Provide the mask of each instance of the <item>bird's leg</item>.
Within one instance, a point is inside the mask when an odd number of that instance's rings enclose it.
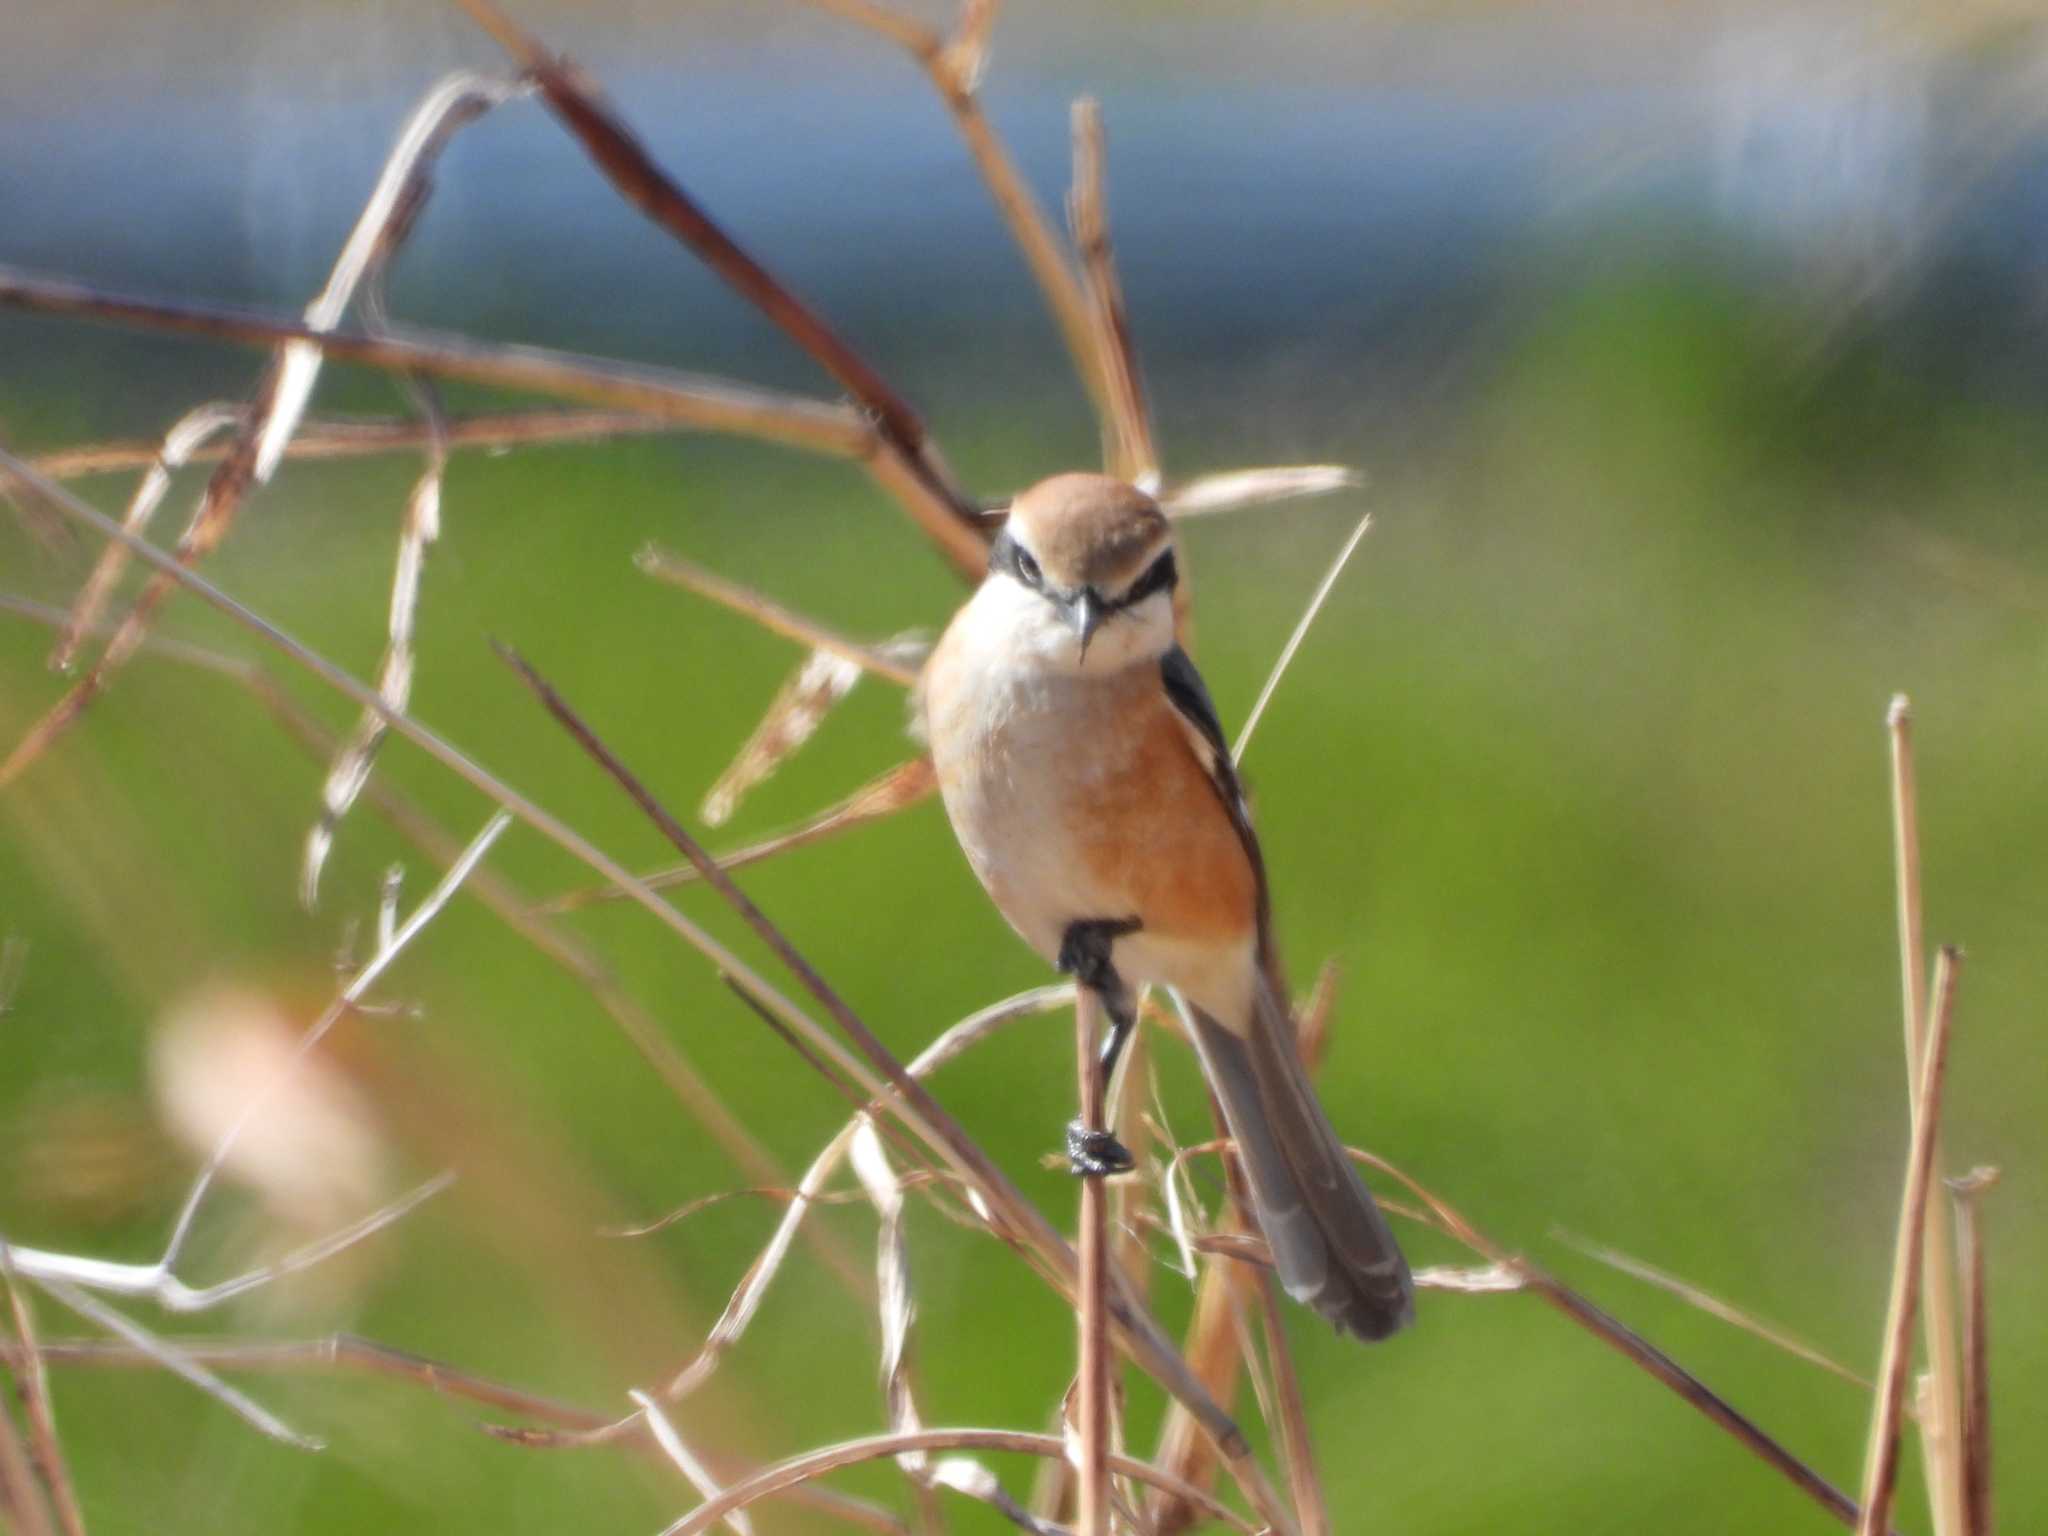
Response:
[[[1068,925],[1062,937],[1056,966],[1098,995],[1109,1021],[1109,1031],[1097,1064],[1105,1096],[1118,1058],[1136,1023],[1135,1005],[1111,958],[1114,940],[1139,930],[1141,921],[1134,918],[1078,920]],[[1067,1146],[1071,1170],[1076,1176],[1097,1177],[1130,1171],[1135,1165],[1130,1152],[1106,1128],[1089,1126],[1077,1118],[1067,1129]]]

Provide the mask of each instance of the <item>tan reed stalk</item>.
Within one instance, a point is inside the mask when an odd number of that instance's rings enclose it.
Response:
[[[1077,1418],[1078,1458],[1076,1502],[1077,1536],[1109,1536],[1110,1354],[1106,1297],[1113,1252],[1107,1225],[1108,1194],[1102,1177],[1082,1177],[1080,1181],[1076,1318],[1078,1326]],[[1100,1002],[1085,986],[1076,993],[1076,1046],[1079,1108],[1082,1126],[1091,1133],[1105,1130],[1105,1086],[1097,1064]]]
[[[1961,1536],[1965,1526],[1963,1504],[1961,1363],[1958,1352],[1953,1247],[1947,1203],[1936,1199],[1925,1204],[1926,1233],[1922,1250],[1923,1327],[1929,1375],[1928,1414],[1922,1425],[1922,1445],[1936,1536]],[[1892,796],[1902,1000],[1909,1108],[1917,1107],[1928,1026],[1927,966],[1922,911],[1916,777],[1910,701],[1901,693],[1892,699],[1887,715],[1892,768]],[[1939,1142],[1934,1152],[1938,1177]]]
[[[1990,1536],[1993,1526],[1988,1344],[1990,1340],[1981,1198],[1999,1179],[1996,1168],[1978,1167],[1962,1178],[1948,1181],[1955,1208],[1958,1257],[1963,1283],[1964,1358],[1963,1487],[1966,1536]]]
[[[41,1350],[30,1304],[17,1281],[4,1247],[0,1245],[0,1288],[6,1289],[15,1338],[9,1365],[29,1432],[27,1450],[63,1536],[86,1536],[85,1522],[57,1429],[44,1355]]]
[[[1105,186],[1105,152],[1101,110],[1098,101],[1084,96],[1072,105],[1073,178],[1069,201],[1069,224],[1087,288],[1089,316],[1096,340],[1093,350],[1104,373],[1105,409],[1103,427],[1106,466],[1110,473],[1155,491],[1160,483],[1160,463],[1108,229]]]
[[[1890,1300],[1883,1337],[1878,1384],[1864,1468],[1858,1536],[1874,1536],[1888,1527],[1899,1461],[1899,1431],[1906,1385],[1911,1365],[1911,1341],[1922,1280],[1927,1206],[1932,1180],[1960,954],[1947,946],[1937,956],[1933,1016],[1917,1073],[1910,1148],[1898,1222]]]

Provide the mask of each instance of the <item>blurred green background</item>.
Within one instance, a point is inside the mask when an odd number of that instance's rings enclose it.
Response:
[[[1949,1098],[1948,1171],[1989,1161],[1998,1504],[2015,1527],[2045,1496],[2042,1000],[2048,999],[2048,552],[2042,327],[2048,148],[2036,107],[2048,33],[2016,12],[1714,11],[1200,6],[1006,13],[985,94],[1047,204],[1063,194],[1067,100],[1098,92],[1110,127],[1112,221],[1170,476],[1297,459],[1359,465],[1362,491],[1188,526],[1202,665],[1227,722],[1240,720],[1320,573],[1362,511],[1376,520],[1246,758],[1296,981],[1329,956],[1345,978],[1323,1089],[1338,1124],[1594,1295],[1852,1491],[1868,1413],[1862,1393],[1562,1247],[1556,1227],[1618,1245],[1777,1321],[1863,1372],[1874,1369],[1906,1135],[1882,718],[1895,689],[1917,704],[1929,936],[1968,947]],[[610,1411],[688,1357],[780,1212],[740,1199],[633,1243],[598,1231],[751,1182],[673,1100],[590,997],[467,899],[456,903],[379,990],[400,1013],[347,1020],[319,1072],[350,1105],[367,1205],[446,1165],[458,1186],[349,1257],[197,1322],[205,1333],[297,1338],[342,1329]],[[233,986],[310,1019],[395,860],[414,899],[436,871],[363,808],[344,825],[316,913],[293,897],[321,774],[232,682],[146,657],[0,806],[0,928],[22,959],[0,1046],[0,1231],[20,1243],[140,1261],[160,1243],[197,1154],[176,1136],[164,1040]],[[680,813],[693,809],[798,658],[791,646],[636,573],[629,556],[653,538],[856,635],[942,625],[962,588],[856,471],[747,444],[682,436],[457,459],[424,588],[415,713],[626,861],[663,864],[660,842],[489,654],[487,636],[517,644]],[[990,497],[1096,456],[1094,429],[1027,278],[925,82],[883,43],[800,7],[617,5],[523,11],[602,79],[660,157],[918,401],[965,481]],[[297,307],[318,284],[410,102],[444,69],[497,61],[450,11],[385,4],[143,7],[103,0],[26,17],[0,66],[0,261],[181,296]],[[1288,1315],[1340,1530],[1832,1530],[1830,1520],[1665,1390],[1528,1298],[1426,1295],[1414,1333],[1369,1353]],[[477,1434],[474,1408],[332,1370],[237,1378],[329,1451],[279,1448],[163,1375],[63,1368],[55,1402],[95,1530],[655,1530],[695,1501],[665,1465],[609,1450],[526,1451]],[[392,295],[404,320],[823,390],[799,356],[612,196],[536,106],[503,111],[459,139]],[[933,805],[749,872],[741,883],[904,1056],[978,1005],[1045,978],[989,909]],[[360,676],[374,669],[409,459],[285,467],[208,573]],[[1071,1370],[1071,1318],[1007,1251],[912,1204],[921,1409],[928,1423],[1042,1427]],[[801,1246],[751,1336],[675,1421],[706,1453],[756,1464],[883,1425],[873,1315]],[[190,403],[252,388],[252,355],[8,315],[0,318],[0,427],[19,452],[160,432]],[[801,1168],[845,1107],[644,914],[606,907],[571,920],[779,1160]],[[938,1079],[940,1097],[1061,1222],[1072,1185],[1039,1165],[1071,1111],[1071,1030],[1054,1018],[1014,1029]],[[800,819],[907,754],[902,698],[869,681],[712,842],[724,847]],[[194,1277],[223,1274],[288,1242],[289,1211],[234,1181],[200,1226]],[[11,743],[59,694],[42,629],[0,613],[0,738]],[[92,551],[42,547],[11,519],[0,530],[0,588],[63,604]],[[467,837],[487,804],[401,743],[377,770]],[[583,883],[572,863],[516,829],[491,861],[537,894]],[[317,412],[403,410],[388,380],[330,369]],[[161,633],[255,658],[256,642],[182,599]],[[1164,1103],[1183,1140],[1203,1134],[1193,1075],[1167,1052]],[[866,1267],[874,1218],[855,1204],[813,1218]],[[1161,1244],[1155,1304],[1177,1329],[1190,1297]],[[279,663],[286,690],[338,730],[351,712]],[[1133,1380],[1133,1444],[1150,1446],[1159,1395]],[[714,901],[686,893],[689,913],[755,956]],[[901,1477],[873,1467],[844,1485],[902,1505]],[[820,1516],[767,1506],[763,1530],[828,1529]],[[950,1501],[953,1529],[1008,1529],[987,1509]],[[1912,1455],[1899,1527],[1927,1528]],[[126,478],[79,483],[114,510]],[[1418,1263],[1461,1258],[1417,1231]]]

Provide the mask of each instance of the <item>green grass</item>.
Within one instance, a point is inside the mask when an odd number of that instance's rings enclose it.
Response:
[[[1623,1246],[1779,1321],[1860,1369],[1874,1365],[1905,1140],[1882,717],[1894,689],[1917,702],[1930,937],[1967,946],[1945,1163],[2007,1168],[1990,1206],[2001,1507],[2042,1501],[2043,1238],[2027,1192],[2044,1167],[2035,1028],[2048,987],[2043,602],[2048,602],[2047,461],[2033,420],[1856,358],[1799,377],[1770,317],[1708,278],[1626,275],[1542,300],[1464,398],[1367,462],[1369,493],[1190,528],[1201,660],[1226,720],[1240,719],[1315,580],[1363,505],[1377,521],[1247,755],[1286,952],[1299,982],[1332,956],[1346,978],[1323,1088],[1338,1122],[1639,1326],[1841,1484],[1854,1485],[1867,1410],[1856,1392],[1553,1244],[1553,1223]],[[606,1408],[686,1358],[776,1217],[738,1201],[636,1245],[594,1231],[742,1181],[582,993],[473,905],[457,903],[381,990],[424,1006],[419,1021],[351,1020],[341,1056],[387,1096],[389,1134],[419,1171],[455,1157],[464,1182],[377,1244],[353,1307],[305,1279],[213,1322],[239,1334],[341,1327]],[[659,841],[489,654],[486,636],[517,645],[679,813],[693,807],[796,659],[789,646],[635,573],[632,551],[653,538],[856,634],[941,625],[960,589],[877,492],[851,472],[726,443],[681,439],[458,461],[422,606],[416,714],[630,863],[668,862]],[[317,915],[294,906],[295,860],[320,777],[230,685],[145,658],[0,809],[0,925],[31,945],[0,1063],[0,1126],[86,1090],[145,1115],[142,1055],[153,1018],[210,977],[253,978],[317,1008],[338,939],[396,857],[417,897],[433,874],[361,809],[344,827]],[[1829,1530],[1826,1518],[1658,1386],[1527,1298],[1428,1297],[1414,1334],[1369,1355],[1289,1316],[1339,1527],[1415,1530]],[[94,1529],[652,1529],[692,1501],[665,1469],[608,1451],[519,1451],[413,1388],[315,1373],[251,1386],[336,1448],[315,1459],[266,1445],[175,1382],[77,1370],[58,1379],[60,1417]],[[1042,970],[994,917],[930,807],[750,873],[741,882],[900,1053]],[[290,467],[210,569],[224,585],[361,675],[374,666],[406,464]],[[1071,1318],[1007,1251],[917,1211],[911,1221],[926,1419],[1039,1428],[1070,1370]],[[801,1249],[750,1337],[676,1421],[687,1436],[758,1462],[882,1424],[872,1323]],[[794,1168],[831,1134],[845,1107],[643,914],[611,906],[572,919],[771,1148]],[[1061,1221],[1072,1190],[1037,1164],[1071,1111],[1070,1031],[1053,1021],[1017,1029],[938,1079],[939,1096]],[[901,697],[869,682],[713,845],[792,822],[907,753]],[[122,1257],[148,1253],[176,1200],[155,1169],[141,1210],[114,1224],[0,1176],[0,1229],[16,1240]],[[948,451],[991,490],[1055,467],[1031,436],[1031,380],[1020,402],[948,401]],[[0,621],[0,723],[10,741],[56,694],[37,630]],[[5,409],[26,446],[137,428],[97,391]],[[398,743],[378,769],[467,836],[487,813],[478,795]],[[4,585],[62,602],[81,568],[7,531]],[[582,881],[568,860],[516,830],[492,861],[539,893]],[[163,628],[246,655],[254,643],[184,601]],[[1168,1109],[1187,1140],[1203,1117],[1190,1072],[1170,1061]],[[1216,467],[1300,449],[1249,438],[1205,445]],[[680,904],[752,959],[761,951],[696,892]],[[873,1224],[858,1207],[821,1218],[866,1258]],[[1157,1306],[1177,1327],[1187,1287],[1162,1267]],[[303,679],[290,689],[337,726],[350,712]],[[1149,1445],[1157,1394],[1134,1386],[1135,1443]],[[894,1498],[897,1478],[874,1468],[848,1484]],[[961,1505],[956,1530],[1007,1528]],[[1419,1262],[1456,1256],[1417,1234]]]

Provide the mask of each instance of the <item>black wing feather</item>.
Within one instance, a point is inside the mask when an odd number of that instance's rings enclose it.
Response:
[[[1162,681],[1169,701],[1196,736],[1210,778],[1241,839],[1255,874],[1260,951],[1270,966],[1273,957],[1268,886],[1262,853],[1251,820],[1247,801],[1233,763],[1229,745],[1207,686],[1186,651],[1176,644],[1161,660]]]

